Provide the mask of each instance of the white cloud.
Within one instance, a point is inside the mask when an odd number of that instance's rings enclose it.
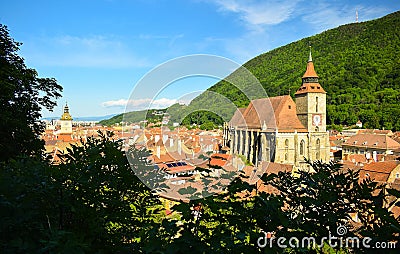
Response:
[[[289,19],[294,11],[297,4],[299,0],[291,0],[279,1],[275,0],[263,1],[254,1],[232,0],[212,0],[215,4],[219,6],[219,10],[226,12],[231,12],[239,14],[239,18],[243,21],[252,29],[257,30],[262,29],[262,26],[267,25],[273,25],[278,24],[285,21]]]
[[[137,110],[150,108],[154,109],[165,108],[170,106],[178,102],[178,100],[174,99],[162,98],[153,100],[149,98],[145,98],[143,99],[133,99],[129,100],[125,99],[113,100],[107,101],[102,103],[102,106],[107,108],[112,107],[127,107],[131,110]],[[183,102],[186,103],[188,102]]]

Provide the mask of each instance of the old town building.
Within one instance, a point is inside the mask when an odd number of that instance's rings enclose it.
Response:
[[[249,161],[256,165],[263,161],[274,162],[293,165],[297,168],[308,168],[305,159],[316,160],[329,161],[329,138],[326,128],[326,93],[319,83],[317,74],[314,69],[311,51],[308,60],[306,70],[302,78],[302,84],[295,94],[295,101],[288,95],[251,100],[247,108],[238,108],[229,123],[225,123],[224,134],[224,145],[230,148],[230,153],[242,155]]]
[[[73,120],[69,112],[69,108],[67,104],[64,107],[64,111],[60,119],[60,124],[61,128],[60,128],[58,136],[61,141],[67,142],[72,140],[72,120]]]

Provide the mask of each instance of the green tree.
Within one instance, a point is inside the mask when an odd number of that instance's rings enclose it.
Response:
[[[262,177],[262,181],[275,187],[279,191],[276,195],[258,191],[259,185],[250,185],[240,179],[236,179],[221,194],[210,196],[201,200],[195,200],[177,205],[173,209],[180,214],[179,222],[172,220],[164,220],[156,238],[163,241],[158,241],[157,250],[168,253],[185,253],[189,251],[193,253],[279,253],[283,252],[294,253],[347,253],[353,251],[369,252],[362,249],[341,249],[339,244],[334,248],[326,244],[322,247],[290,248],[280,249],[275,242],[271,247],[259,248],[257,240],[265,235],[260,232],[275,232],[275,238],[281,237],[290,238],[314,237],[319,245],[322,237],[337,236],[337,226],[344,225],[348,230],[346,236],[352,237],[356,236],[371,237],[374,241],[395,241],[400,228],[400,223],[384,206],[386,195],[385,188],[370,180],[359,182],[359,173],[351,170],[342,169],[340,165],[331,163],[326,164],[318,162],[308,162],[312,171],[299,171],[296,176],[289,172],[281,172],[277,175],[267,174]],[[361,222],[360,227],[354,227],[350,221],[350,213],[357,214]],[[194,216],[199,203],[201,204],[201,216]],[[387,190],[398,198],[400,196],[399,191]]]
[[[343,168],[338,164],[330,163],[326,164],[319,161],[314,162],[308,162],[311,170],[307,171],[300,170],[297,175],[281,172],[276,177],[272,179],[271,184],[280,191],[279,197],[284,205],[281,209],[286,219],[282,221],[281,228],[277,229],[277,237],[284,236],[288,239],[294,236],[300,238],[305,236],[320,239],[332,235],[337,236],[337,228],[341,225],[347,227],[348,231],[346,237],[360,236],[373,238],[373,242],[380,241],[393,241],[397,239],[397,235],[400,230],[400,221],[395,219],[392,213],[384,206],[386,199],[385,185],[379,185],[368,178],[359,182],[359,172]],[[351,214],[356,215],[360,221],[359,227],[354,227],[351,221]]]
[[[40,111],[44,108],[51,111],[57,103],[53,100],[61,96],[62,87],[58,84],[54,78],[39,78],[36,70],[27,68],[22,57],[17,54],[21,43],[16,42],[10,37],[8,29],[5,25],[0,24],[0,107],[2,111],[0,115],[0,154],[0,161],[4,161],[21,154],[33,155],[37,155],[41,153],[43,146],[43,141],[39,140],[39,135],[43,132],[44,128],[43,124],[39,122],[41,116]]]
[[[2,219],[0,223],[0,247],[4,253],[127,253],[140,251],[146,244],[153,230],[157,229],[163,216],[159,211],[162,207],[158,197],[139,180],[132,170],[124,153],[121,148],[122,143],[111,140],[110,134],[100,133],[100,138],[90,138],[80,146],[74,145],[65,155],[61,155],[63,163],[56,165],[50,165],[39,159],[26,157],[0,164],[0,215]],[[151,169],[144,158],[145,152],[137,149],[136,166]]]

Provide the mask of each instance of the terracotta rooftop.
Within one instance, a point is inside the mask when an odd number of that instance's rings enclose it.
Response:
[[[357,133],[362,134],[372,134],[389,135],[389,136],[393,135],[393,132],[391,130],[387,130],[371,129],[362,129]]]
[[[245,112],[246,108],[237,108],[237,109],[234,114],[230,121],[229,120],[229,125],[232,126],[246,126],[243,114]]]
[[[319,83],[303,83],[301,87],[299,88],[295,94],[300,94],[312,92],[315,93],[326,93],[325,91]]]
[[[385,135],[367,134],[358,134],[349,138],[343,145],[347,146],[358,147],[376,148],[383,149],[396,149],[400,148],[400,144],[391,138]]]
[[[392,170],[396,168],[400,163],[400,161],[385,161],[381,162],[374,162],[367,164],[363,167],[363,170],[377,172],[389,174],[393,171]]]
[[[297,91],[295,94],[301,94],[310,92],[317,93],[326,93],[322,87],[318,82],[318,76],[314,68],[314,65],[312,59],[311,52],[310,50],[310,54],[309,59],[307,63],[306,71],[303,76],[302,79],[302,85]]]
[[[298,118],[296,112],[296,105],[292,98],[288,95],[281,96],[252,100],[243,113],[242,110],[237,110],[231,121],[234,120],[240,123],[240,115],[242,114],[247,128],[267,130],[273,131],[277,129],[281,132],[287,131],[292,132],[296,130],[300,132],[305,132],[307,131]]]
[[[314,68],[313,61],[309,59],[309,61],[307,63],[306,72],[304,74],[302,78],[313,77],[318,78],[318,76]]]

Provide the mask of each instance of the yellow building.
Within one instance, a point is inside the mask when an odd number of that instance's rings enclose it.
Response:
[[[230,153],[244,155],[249,161],[256,165],[263,161],[267,161],[293,165],[297,168],[308,168],[303,158],[328,162],[330,149],[329,144],[329,136],[326,130],[326,93],[318,81],[318,76],[315,71],[312,57],[310,52],[306,70],[302,78],[302,84],[295,94],[295,102],[289,95],[265,98],[252,100],[247,108],[241,108],[236,111],[230,122],[225,124],[224,133],[224,145],[230,148]]]
[[[67,142],[72,140],[72,120],[73,120],[69,112],[69,108],[67,104],[64,106],[64,110],[62,115],[60,119],[60,125],[61,127],[59,131],[58,137],[59,139],[64,141]]]

